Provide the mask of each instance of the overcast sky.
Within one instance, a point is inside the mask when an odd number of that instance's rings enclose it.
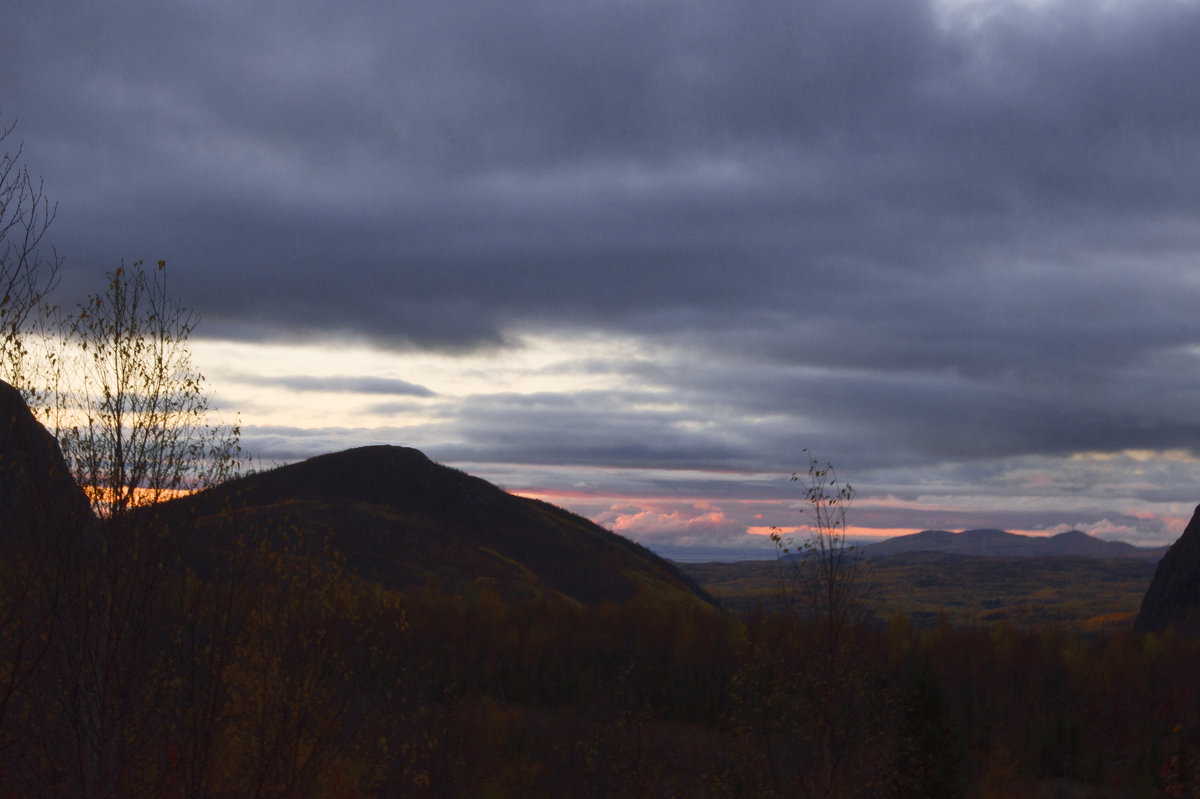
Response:
[[[242,414],[247,447],[272,463],[370,442],[407,444],[520,492],[544,496],[646,543],[742,544],[747,529],[799,525],[789,473],[807,467],[809,452],[833,463],[858,492],[850,523],[865,532],[993,527],[1046,533],[1076,528],[1137,543],[1170,543],[1182,530],[1200,494],[1200,3],[1179,0],[1091,1],[762,0],[754,3],[690,0],[225,2],[17,0],[6,9],[0,52],[0,114],[59,210],[50,238],[65,259],[61,302],[95,290],[120,261],[167,259],[173,291],[203,318],[195,351],[221,404]]]

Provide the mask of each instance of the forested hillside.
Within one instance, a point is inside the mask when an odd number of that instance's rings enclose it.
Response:
[[[161,504],[152,509],[160,523],[174,527],[194,525],[196,538],[215,548],[227,547],[247,529],[258,530],[282,543],[285,537],[320,545],[349,572],[388,589],[431,589],[457,592],[479,580],[491,581],[502,594],[538,596],[546,592],[588,603],[629,598],[639,591],[662,594],[664,600],[707,601],[689,577],[645,548],[558,507],[507,493],[483,480],[432,462],[418,450],[392,446],[373,446],[325,455],[241,478],[200,493]],[[207,555],[203,546],[192,557],[203,560]]]

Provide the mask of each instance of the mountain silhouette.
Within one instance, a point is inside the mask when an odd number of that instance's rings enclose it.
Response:
[[[400,590],[433,589],[459,592],[482,580],[503,592],[532,596],[554,594],[585,603],[626,600],[641,590],[677,599],[712,601],[691,579],[651,551],[566,510],[541,501],[515,496],[477,477],[435,463],[416,449],[392,446],[369,446],[325,455],[255,474],[158,506],[154,513],[195,526],[195,539],[217,546],[237,535],[263,535],[279,539],[301,540],[326,547],[352,572],[369,581]]]

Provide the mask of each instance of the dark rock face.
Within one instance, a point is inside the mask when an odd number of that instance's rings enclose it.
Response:
[[[1160,631],[1174,624],[1181,633],[1193,636],[1200,635],[1200,506],[1197,506],[1192,518],[1181,536],[1171,547],[1158,564],[1154,577],[1147,591],[1135,623],[1135,629],[1146,632]]]
[[[55,439],[35,418],[16,389],[0,380],[0,546],[9,547],[23,542],[31,544],[65,536],[78,536],[81,530],[92,525],[94,520],[87,498],[71,476]]]

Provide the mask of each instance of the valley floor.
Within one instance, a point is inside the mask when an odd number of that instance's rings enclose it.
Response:
[[[959,557],[934,553],[922,553],[871,560],[871,604],[876,615],[883,620],[901,612],[918,628],[933,626],[943,616],[958,626],[1006,621],[1023,627],[1051,625],[1067,629],[1117,631],[1131,625],[1154,573],[1156,562],[1138,559],[1102,559],[1063,557],[1031,558]],[[728,609],[742,615],[759,606],[770,608],[776,604],[782,587],[777,563],[772,560],[731,562],[685,563],[675,564]]]

